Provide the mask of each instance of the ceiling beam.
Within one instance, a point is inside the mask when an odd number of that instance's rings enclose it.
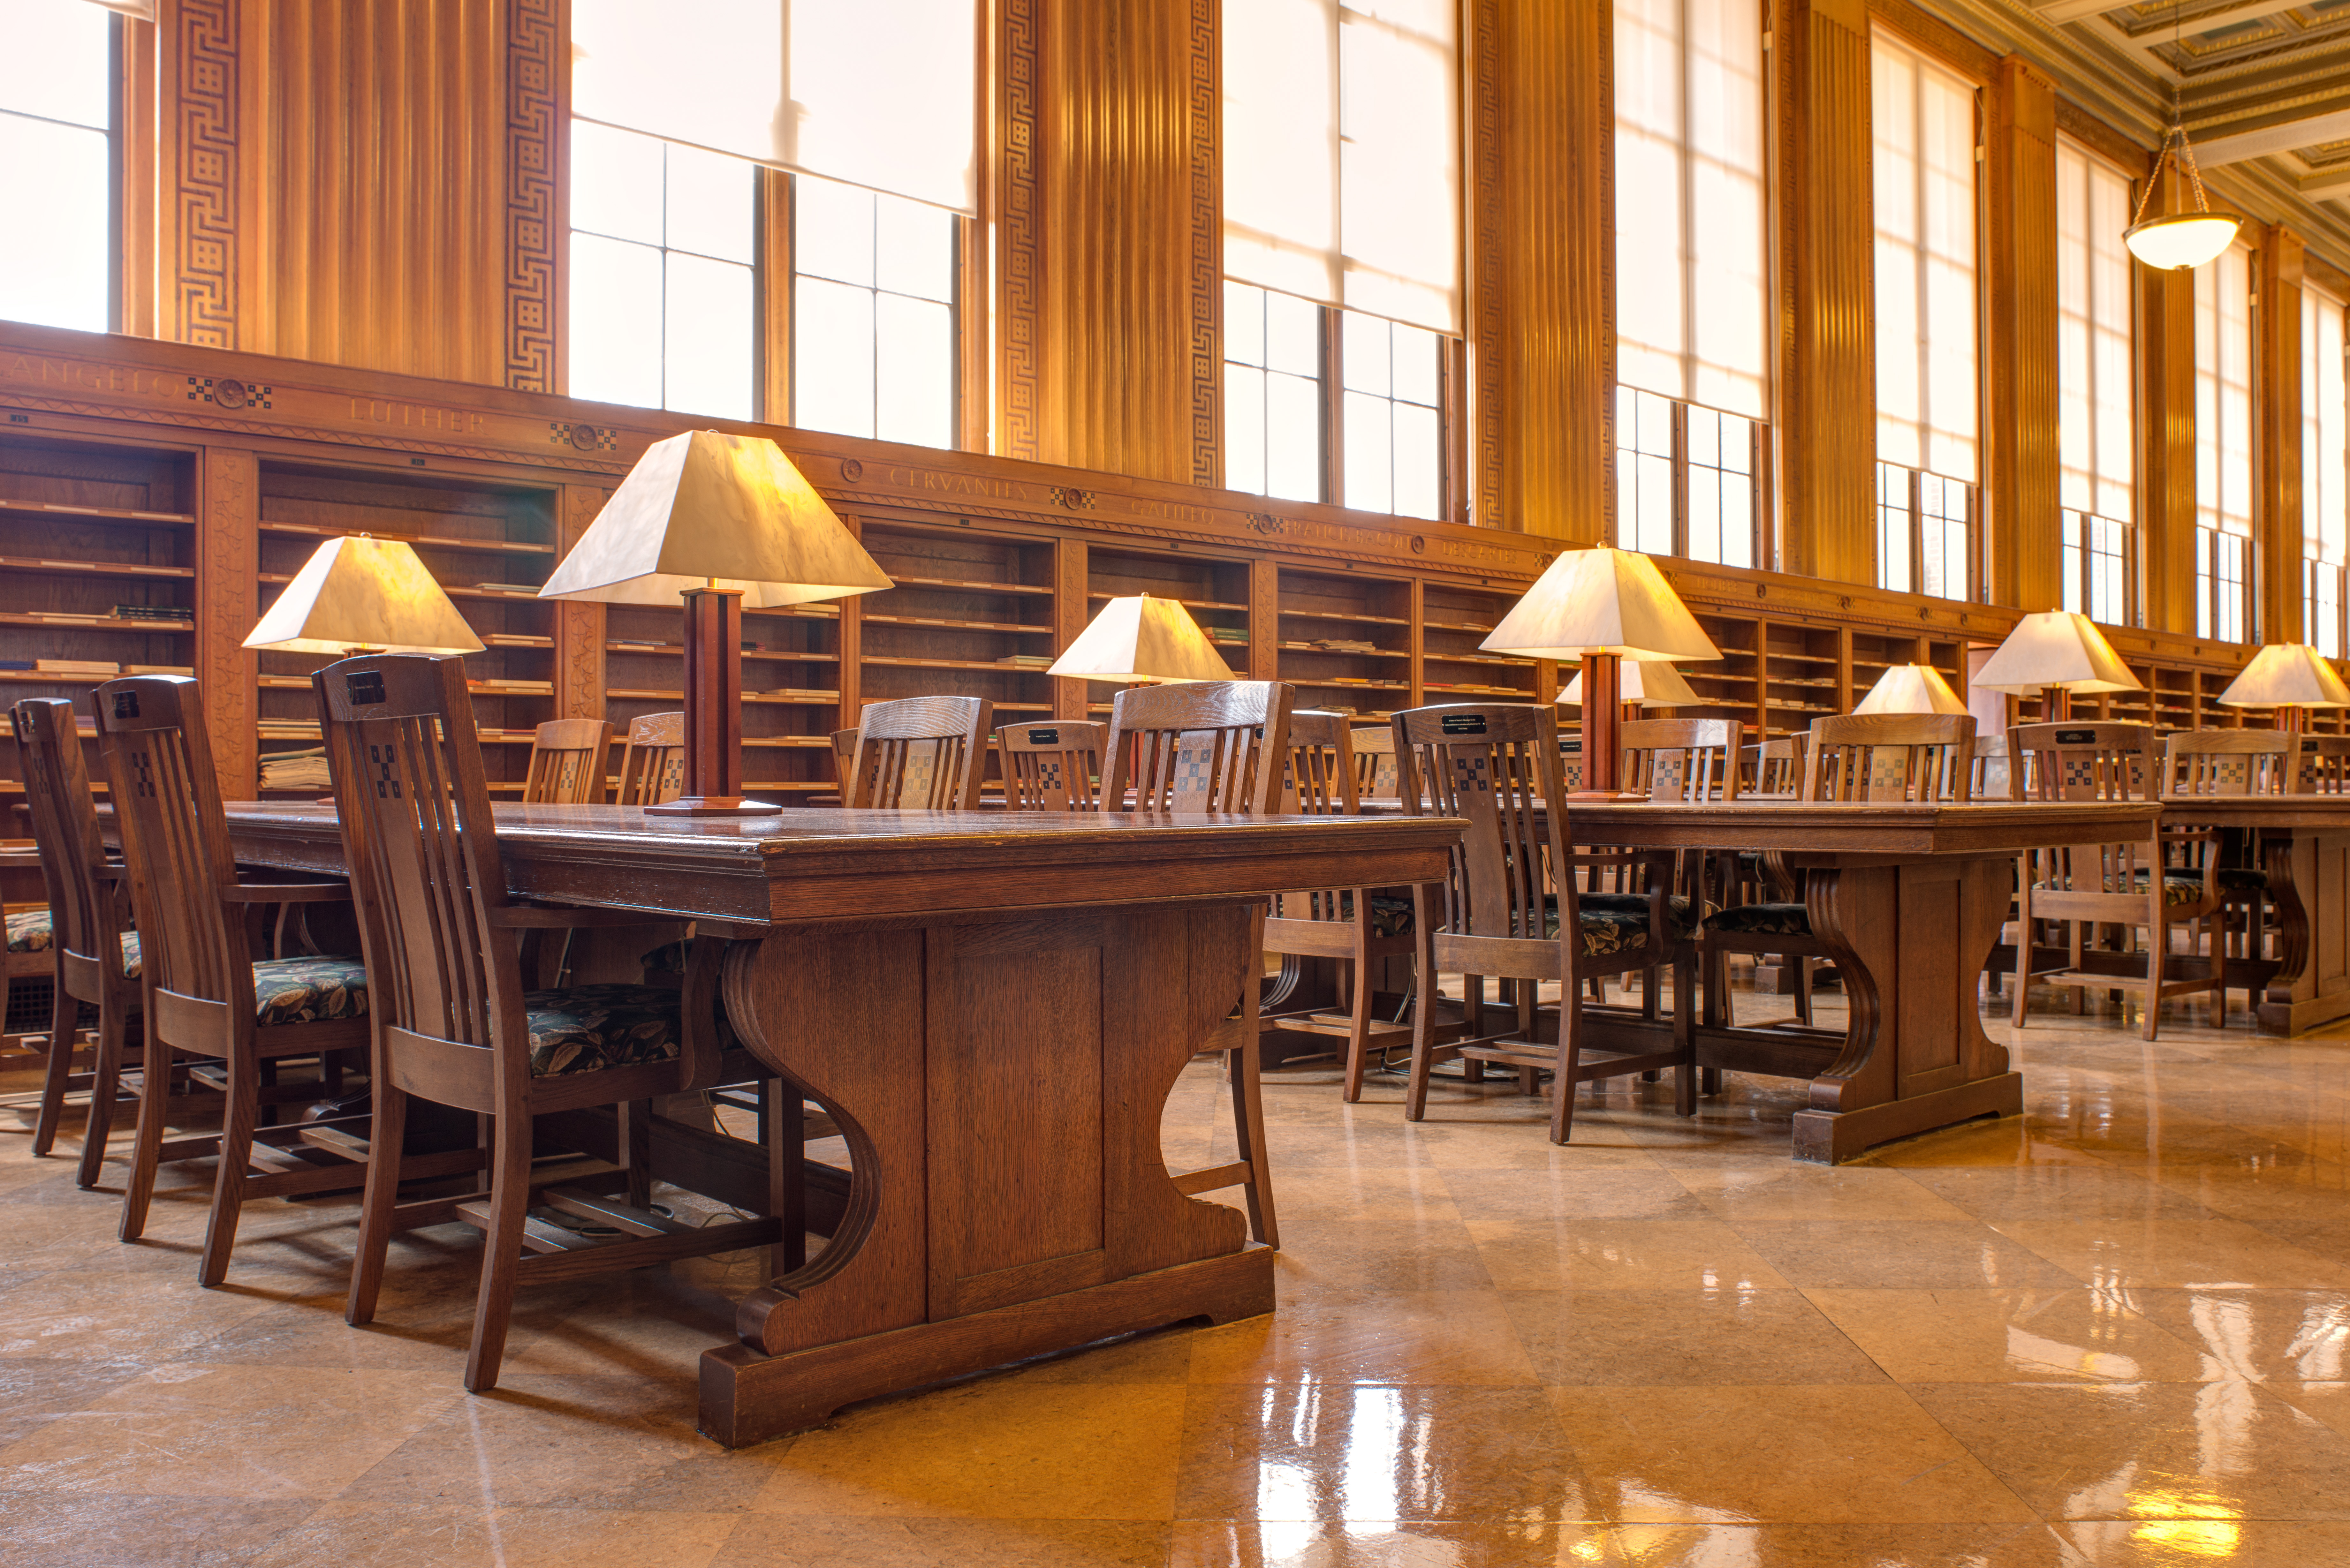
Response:
[[[2350,166],[2302,176],[2298,182],[2299,192],[2306,200],[2316,201],[2350,197]]]
[[[2350,108],[2334,109],[2197,143],[2195,150],[2198,163],[2209,167],[2240,161],[2315,144],[2350,138]]]
[[[2086,19],[2122,7],[2113,0],[2038,0],[2030,7],[2038,17],[2052,23],[2064,23]]]

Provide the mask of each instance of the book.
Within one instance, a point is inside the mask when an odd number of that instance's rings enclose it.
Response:
[[[121,673],[121,667],[115,661],[45,659],[35,661],[35,670],[43,673],[115,676]]]
[[[169,675],[193,678],[194,672],[193,667],[186,667],[125,663],[120,668],[120,673],[127,675]]]
[[[186,623],[192,619],[192,612],[182,607],[131,604],[118,604],[111,607],[115,618],[180,623]]]

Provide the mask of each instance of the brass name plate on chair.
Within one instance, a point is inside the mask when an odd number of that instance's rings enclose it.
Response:
[[[1035,729],[1030,731],[1028,737],[1032,744],[1044,745],[1056,745],[1060,743],[1057,729]]]
[[[2055,735],[2055,741],[2058,745],[2095,744],[2098,739],[2095,730],[2059,730]]]
[[[1441,732],[1448,734],[1485,734],[1488,729],[1485,717],[1478,714],[1440,715]]]

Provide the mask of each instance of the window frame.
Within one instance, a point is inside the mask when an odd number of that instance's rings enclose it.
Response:
[[[2241,239],[2211,263],[2213,363],[2209,370],[2214,412],[2222,408],[2228,389],[2222,369],[2225,355],[2220,337],[2228,322],[2220,289],[2226,257],[2241,251],[2245,275],[2244,354],[2247,462],[2245,534],[2229,533],[2224,504],[2227,431],[2211,431],[2212,467],[2221,493],[2207,502],[2200,484],[2205,459],[2203,330],[2200,297],[2194,304],[2194,337],[2190,343],[2195,412],[2196,512],[2193,522],[2192,592],[2198,638],[2247,647],[2262,639],[2258,587],[2261,562],[2257,545],[2264,524],[2260,481],[2259,430],[2262,390],[2259,345],[2261,300],[2257,254]],[[2234,540],[2240,571],[2234,609],[2236,636],[2230,637],[2225,628],[2221,590],[2230,581],[2219,570],[2218,539]]]
[[[1954,603],[1983,603],[1984,567],[1981,485],[1879,459],[1874,464],[1877,472],[1873,505],[1877,525],[1872,537],[1882,537],[1885,476],[1887,472],[1901,473],[1906,479],[1905,512],[1908,548],[1908,585],[1887,584],[1882,549],[1878,551],[1877,579],[1880,587]],[[1964,557],[1967,572],[1966,592],[1961,596],[1929,594],[1925,588],[1924,537],[1927,516],[1923,507],[1924,481],[1929,477],[1961,492],[1966,501],[1964,524],[1967,541]]]
[[[154,23],[146,22],[140,34],[130,33],[133,18],[109,6],[103,9],[107,26],[107,90],[105,234],[106,290],[103,333],[148,332],[149,324],[129,320],[131,300],[132,243],[143,252],[151,244],[151,216],[132,197],[134,187],[142,192],[151,185],[149,159],[142,157],[133,165],[130,119],[135,106],[129,78],[134,68],[151,78]],[[6,109],[17,118],[86,130],[97,128]]]
[[[1669,405],[1672,451],[1669,455],[1672,557],[1708,565],[1723,565],[1690,555],[1690,477],[1691,469],[1689,417],[1693,408],[1718,417],[1743,419],[1748,426],[1750,454],[1749,566],[1732,570],[1763,570],[1771,528],[1765,502],[1773,442],[1769,421],[1712,409],[1618,382],[1608,403],[1609,442],[1607,482],[1609,504],[1614,512],[1613,535],[1617,548],[1638,550],[1637,520],[1627,517],[1621,505],[1621,465],[1627,455],[1640,455],[1623,445],[1620,404],[1624,394],[1654,398]]]

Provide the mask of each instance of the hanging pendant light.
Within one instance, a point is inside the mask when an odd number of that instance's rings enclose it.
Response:
[[[2160,270],[2189,270],[2215,260],[2236,238],[2242,223],[2241,215],[2210,207],[2184,125],[2178,82],[2173,83],[2173,117],[2142,193],[2131,223],[2123,235],[2127,249],[2143,264]],[[2146,213],[2175,140],[2177,161],[2192,193],[2195,209],[2147,218]],[[2178,3],[2174,1],[2174,47],[2179,47]]]

